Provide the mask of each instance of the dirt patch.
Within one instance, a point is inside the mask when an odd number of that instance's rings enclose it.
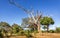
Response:
[[[60,34],[56,33],[37,33],[33,36],[36,38],[60,38]],[[9,38],[28,38],[25,36],[12,36]]]
[[[25,36],[10,36],[12,37],[8,37],[11,38],[28,38]]]
[[[60,38],[60,34],[54,33],[42,33],[40,34],[38,33],[34,36],[37,38]]]

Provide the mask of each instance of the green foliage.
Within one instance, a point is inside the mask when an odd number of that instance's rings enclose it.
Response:
[[[49,33],[60,33],[60,27],[58,27],[54,30],[49,30]],[[42,32],[44,33],[47,32],[43,30]]]
[[[42,30],[42,33],[46,33],[48,31]]]
[[[48,16],[44,17],[43,17],[40,22],[42,26],[43,25],[46,25],[47,27],[47,33],[49,29],[49,25],[53,25],[54,23],[53,19],[50,17],[46,17]]]
[[[8,36],[8,32],[11,31],[11,26],[6,22],[0,22],[0,26],[1,34],[6,37]]]
[[[0,30],[0,38],[3,38],[3,34],[1,32],[1,28]]]
[[[55,31],[56,33],[60,33],[60,27],[57,27]]]
[[[29,30],[25,30],[25,34],[27,37],[28,38],[32,38],[34,36],[32,36],[30,31]]]
[[[47,25],[54,24],[54,22],[52,18],[50,17],[44,17],[42,18],[40,23],[43,25]]]
[[[7,31],[3,28],[0,28],[0,37],[3,38],[8,37]]]
[[[49,30],[49,33],[55,33],[55,30]]]
[[[24,30],[20,30],[22,31],[19,31],[18,35],[24,36],[25,34]]]
[[[0,22],[0,26],[5,27],[10,27],[10,25],[8,23],[4,22]]]
[[[0,22],[0,27],[3,31],[4,30],[8,32],[12,29],[10,25],[8,23],[4,22]],[[7,28],[8,28],[8,29],[7,30]]]
[[[21,28],[23,27],[21,27],[17,24],[13,24],[11,27],[8,23],[4,22],[0,22],[0,37],[4,38],[2,37],[4,37],[4,34],[7,38],[9,33],[20,35],[26,35],[28,38],[33,36],[30,34],[31,32],[31,30],[27,30],[25,31]],[[7,30],[7,28],[8,28],[8,29]]]
[[[24,30],[17,24],[13,24],[12,27],[13,33],[15,33],[15,34],[21,31],[22,30]]]

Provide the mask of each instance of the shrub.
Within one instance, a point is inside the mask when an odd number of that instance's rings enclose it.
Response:
[[[32,36],[30,31],[28,29],[27,31],[26,29],[25,34],[27,37],[28,38],[32,38],[34,36]]]
[[[51,33],[55,33],[55,31],[53,30],[48,31]]]

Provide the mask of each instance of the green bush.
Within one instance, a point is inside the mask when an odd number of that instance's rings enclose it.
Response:
[[[55,33],[55,31],[53,30],[48,31],[51,33]]]
[[[25,30],[25,34],[27,37],[28,38],[32,38],[34,36],[32,36],[30,31],[29,30]]]
[[[60,33],[60,27],[57,27],[55,31],[56,33]]]
[[[46,33],[47,31],[42,30],[42,33]]]
[[[18,33],[16,34],[21,36],[25,35],[24,30],[23,30]]]

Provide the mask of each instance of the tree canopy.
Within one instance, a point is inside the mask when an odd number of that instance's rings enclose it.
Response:
[[[54,20],[50,17],[46,16],[42,18],[40,23],[43,25],[51,25],[52,24],[53,26],[54,22]]]
[[[54,24],[54,20],[50,17],[45,16],[45,17],[42,18],[40,22],[42,26],[43,25],[46,25],[47,27],[47,31],[48,33],[49,25],[53,25]]]

